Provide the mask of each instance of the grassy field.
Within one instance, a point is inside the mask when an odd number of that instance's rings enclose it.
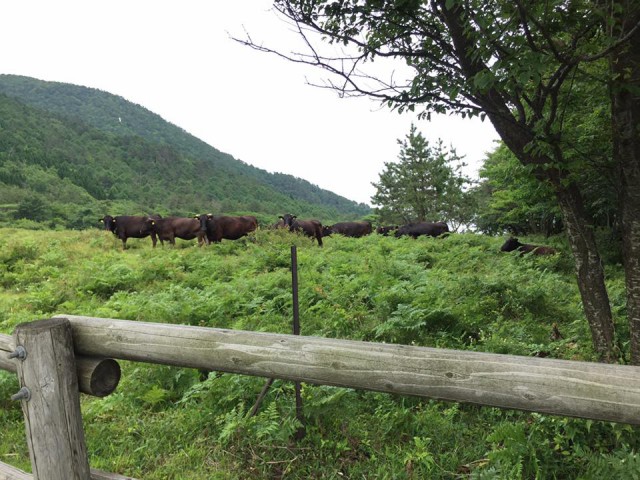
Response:
[[[330,237],[322,248],[288,232],[261,231],[246,239],[198,249],[192,241],[153,250],[149,239],[130,239],[127,252],[111,234],[96,230],[48,232],[2,228],[0,238],[0,332],[9,334],[17,324],[62,313],[101,317],[283,333],[291,332],[290,244],[298,245],[301,332],[307,335],[580,360],[594,360],[588,326],[583,315],[568,249],[561,238],[548,241],[563,253],[546,259],[499,253],[503,239],[471,234],[454,234],[444,239],[399,239],[375,236],[359,239]],[[265,379],[214,373],[202,381],[195,370],[122,362],[123,378],[115,393],[103,399],[81,397],[91,467],[146,479],[348,478],[451,479],[640,478],[640,429],[629,426],[329,387],[303,386],[306,438],[296,443],[293,438],[297,427],[292,383],[276,380],[256,417],[247,416]],[[20,406],[7,398],[19,388],[14,375],[0,371],[0,460],[29,471],[29,461]],[[607,266],[608,284],[622,350],[627,346],[623,277],[620,266]],[[563,338],[551,340],[553,322]]]

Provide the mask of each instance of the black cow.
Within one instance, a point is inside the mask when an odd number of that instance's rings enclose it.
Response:
[[[413,237],[414,239],[422,235],[434,237],[438,237],[449,232],[449,229],[446,223],[442,222],[415,222],[417,223],[412,223],[399,227],[395,234],[395,237],[400,237],[406,235]]]
[[[527,253],[530,253],[534,255],[552,255],[557,253],[556,249],[552,247],[536,245],[532,244],[522,244],[518,239],[514,237],[509,237],[501,247],[501,251],[506,252],[510,252],[515,250],[519,251],[521,256]]]
[[[121,239],[123,245],[123,249],[126,249],[126,242],[128,238],[143,238],[151,235],[153,247],[155,247],[157,242],[156,234],[148,220],[149,218],[160,219],[161,215],[143,216],[118,216],[114,217],[106,214],[100,221],[104,224],[104,229],[112,232],[117,237]]]
[[[384,236],[388,236],[391,232],[398,229],[400,227],[397,225],[394,225],[390,226],[380,226],[376,228],[376,233]]]
[[[257,229],[258,223],[256,217],[252,216],[215,216],[212,214],[202,214],[195,217],[199,220],[201,230],[206,236],[207,245],[212,242],[216,243],[220,243],[222,239],[235,240],[240,238]]]
[[[289,229],[292,232],[301,231],[306,235],[317,240],[319,246],[323,246],[322,239],[323,231],[322,224],[317,220],[298,220],[296,216],[291,214],[286,214],[279,217]]]
[[[193,218],[175,217],[169,217],[156,219],[150,217],[146,220],[151,226],[153,232],[157,235],[161,242],[168,241],[175,246],[175,238],[180,238],[186,240],[191,240],[197,237],[200,246],[204,243],[205,234],[201,229],[201,225],[198,219]]]
[[[372,233],[372,226],[370,222],[366,221],[355,221],[353,222],[340,222],[330,226],[323,226],[322,232],[323,236],[329,236],[334,233],[343,235],[349,237],[353,237],[358,238]]]

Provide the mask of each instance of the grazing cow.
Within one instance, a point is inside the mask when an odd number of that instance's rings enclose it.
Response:
[[[206,236],[206,240],[207,244],[212,243],[220,243],[222,239],[235,240],[244,236],[257,229],[258,223],[256,217],[252,216],[215,216],[212,214],[202,214],[195,217],[199,221],[201,230]]]
[[[390,226],[380,226],[376,228],[376,233],[384,236],[388,236],[391,232],[398,229],[400,227],[397,225],[394,225]]]
[[[349,237],[353,237],[357,238],[368,235],[372,232],[372,227],[370,222],[366,221],[355,221],[353,222],[340,222],[330,226],[323,226],[322,232],[323,236],[329,236],[334,233],[343,235]]]
[[[201,225],[197,218],[170,217],[155,219],[150,217],[146,220],[151,226],[153,232],[157,235],[161,242],[168,241],[175,246],[175,238],[180,238],[186,240],[198,239],[198,244],[201,245],[204,243],[205,234],[201,229]]]
[[[399,227],[395,234],[395,237],[400,237],[406,235],[413,237],[415,239],[420,236],[425,235],[425,236],[438,237],[444,234],[449,233],[449,229],[446,223],[442,222],[419,222],[415,223],[412,223]]]
[[[104,224],[104,229],[112,232],[117,237],[121,239],[123,245],[123,249],[126,249],[126,242],[128,238],[143,238],[151,235],[153,247],[155,247],[157,242],[156,234],[148,221],[149,218],[160,219],[161,215],[143,216],[118,216],[114,217],[106,214],[100,221]]]
[[[546,246],[542,246],[530,244],[524,244],[520,243],[518,239],[514,237],[509,237],[501,247],[501,251],[506,252],[510,252],[515,250],[519,250],[521,256],[527,253],[530,253],[534,255],[549,255],[556,254],[557,250],[554,248]]]
[[[279,217],[289,229],[292,232],[301,231],[306,235],[317,240],[319,246],[323,246],[322,239],[323,231],[322,224],[317,220],[298,220],[295,215],[287,214]]]

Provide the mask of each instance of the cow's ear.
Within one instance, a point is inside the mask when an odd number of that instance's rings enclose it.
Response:
[[[104,223],[104,219],[102,217],[100,220],[99,218],[99,222]]]
[[[213,218],[213,214],[209,213],[208,215],[207,213],[207,218],[210,219],[212,219]]]
[[[284,220],[284,217],[281,215],[277,218],[282,219]]]
[[[294,215],[293,214],[292,219],[296,219],[297,217],[298,216]]]

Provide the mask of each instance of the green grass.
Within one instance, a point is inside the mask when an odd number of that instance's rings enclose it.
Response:
[[[551,241],[565,253],[545,259],[498,253],[502,239],[470,234],[453,235],[445,239],[401,239],[373,236],[357,239],[328,237],[322,250],[306,238],[283,232],[260,231],[246,239],[198,249],[193,242],[179,242],[177,246],[152,249],[150,239],[130,239],[130,248],[122,252],[119,241],[101,230],[41,232],[2,228],[0,238],[0,332],[10,333],[17,324],[62,313],[124,319],[283,333],[291,332],[290,244],[298,245],[301,325],[302,334],[330,337],[591,361],[595,359],[567,248],[560,238]],[[210,376],[202,382],[195,370],[122,362],[123,378],[115,393],[103,399],[81,397],[91,467],[146,479],[347,478],[451,479],[456,478],[601,478],[610,471],[618,478],[638,478],[640,431],[629,426],[321,386],[303,386],[306,438],[294,441],[297,425],[292,383],[276,380],[256,417],[247,417],[265,379],[226,374]],[[30,470],[21,410],[7,398],[19,388],[15,376],[0,371],[0,461]],[[606,267],[620,344],[625,348],[624,289],[620,266]],[[564,337],[558,341],[549,338],[554,321]]]

